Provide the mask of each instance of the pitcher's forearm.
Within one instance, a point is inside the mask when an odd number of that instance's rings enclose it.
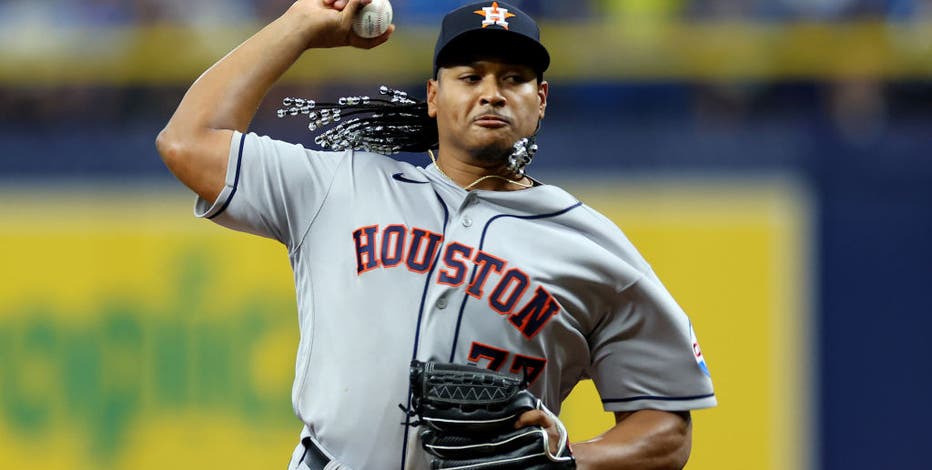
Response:
[[[615,413],[618,421],[614,427],[595,439],[573,445],[573,450],[576,455],[579,469],[594,470],[603,469],[626,470],[664,470],[683,469],[689,457],[692,438],[692,426],[688,412],[667,412],[652,410],[643,410],[631,413]]]

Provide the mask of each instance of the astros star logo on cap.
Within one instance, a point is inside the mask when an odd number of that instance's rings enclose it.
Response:
[[[485,7],[480,10],[474,11],[474,13],[485,17],[481,27],[485,28],[493,24],[501,26],[507,30],[508,28],[508,24],[507,19],[516,16],[515,14],[511,13],[506,9],[499,7],[497,2],[492,2],[491,7]]]

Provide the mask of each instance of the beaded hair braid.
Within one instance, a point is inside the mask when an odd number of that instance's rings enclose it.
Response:
[[[390,99],[361,96],[340,97],[337,103],[318,103],[313,100],[289,97],[283,99],[283,108],[276,111],[279,118],[305,115],[309,120],[308,129],[312,132],[319,132],[314,142],[324,149],[338,151],[352,149],[389,155],[401,152],[425,152],[439,147],[436,121],[428,115],[426,102],[410,99],[406,93],[383,85],[379,90],[380,95],[390,96]]]
[[[391,98],[371,98],[367,96],[354,96],[342,97],[335,103],[319,103],[309,99],[289,97],[283,99],[282,108],[277,111],[278,118],[305,116],[309,119],[308,129],[312,132],[317,132],[314,142],[325,150],[342,151],[350,149],[391,155],[401,152],[429,152],[440,147],[436,120],[428,115],[426,102],[410,98],[407,93],[381,85],[378,94]],[[538,149],[534,136],[518,140],[508,158],[506,169],[520,179],[525,176],[525,167],[530,163]]]

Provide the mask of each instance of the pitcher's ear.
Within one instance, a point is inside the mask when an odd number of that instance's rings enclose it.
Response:
[[[432,118],[436,118],[437,112],[436,98],[438,93],[439,86],[439,82],[434,79],[430,79],[427,83],[427,111],[428,115]]]
[[[539,84],[538,94],[540,99],[539,115],[541,119],[545,116],[545,113],[547,105],[547,100],[549,93],[549,82],[544,81]]]

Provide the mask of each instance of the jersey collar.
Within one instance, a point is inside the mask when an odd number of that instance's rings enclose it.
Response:
[[[561,188],[534,180],[538,185],[530,188],[514,191],[495,191],[479,189],[467,192],[443,175],[435,165],[432,163],[425,167],[419,168],[423,175],[428,178],[437,189],[441,189],[446,193],[457,198],[459,203],[471,193],[480,200],[499,206],[503,212],[518,215],[537,215],[551,213],[565,209],[579,203],[577,199]]]

